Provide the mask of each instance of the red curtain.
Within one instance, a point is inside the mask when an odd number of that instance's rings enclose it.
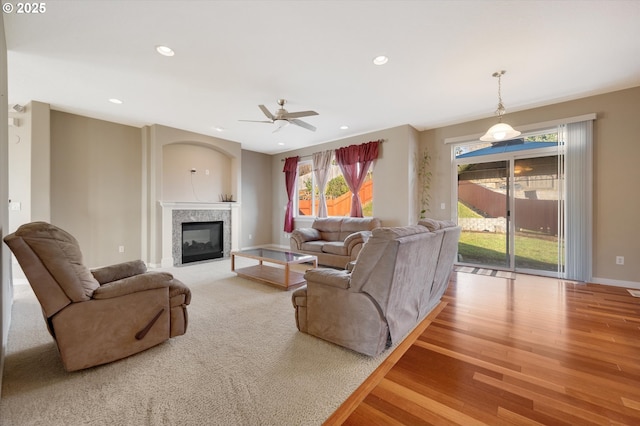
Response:
[[[352,193],[352,201],[350,215],[352,217],[362,217],[362,206],[358,193],[366,177],[368,171],[371,165],[378,157],[379,145],[379,141],[373,141],[367,143],[340,148],[335,151],[335,158],[342,171],[346,183]]]
[[[297,166],[299,158],[298,156],[294,157],[285,158],[285,163],[283,171],[285,174],[285,182],[288,199],[285,215],[284,227],[284,231],[288,233],[294,231],[293,206],[293,198],[297,173]]]

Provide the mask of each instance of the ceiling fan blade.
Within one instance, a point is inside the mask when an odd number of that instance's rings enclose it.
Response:
[[[291,119],[293,120],[288,120],[292,123],[296,125],[304,128],[311,131],[316,131],[316,127],[313,126],[301,120],[295,119]]]
[[[288,118],[286,119],[293,118],[300,118],[310,116],[319,115],[317,112],[313,111],[302,111],[298,112],[289,112],[285,113],[283,118]]]
[[[263,105],[259,105],[259,107],[262,111],[269,119],[274,120],[275,118],[271,112]]]
[[[264,120],[241,120],[243,119],[237,121],[249,122],[262,123],[265,123],[271,124],[273,123],[272,121]]]

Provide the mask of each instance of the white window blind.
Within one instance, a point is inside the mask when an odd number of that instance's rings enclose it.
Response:
[[[591,280],[592,276],[592,212],[593,202],[592,189],[593,139],[592,134],[593,124],[592,120],[588,120],[560,125],[558,129],[559,140],[564,141],[564,172],[565,180],[564,203],[565,207],[563,220],[565,265],[564,278],[573,280],[586,282]]]

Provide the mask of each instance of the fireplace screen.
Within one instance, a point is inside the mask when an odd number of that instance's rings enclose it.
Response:
[[[186,263],[219,258],[223,258],[223,221],[214,221],[210,222],[194,222],[182,223],[182,264]]]

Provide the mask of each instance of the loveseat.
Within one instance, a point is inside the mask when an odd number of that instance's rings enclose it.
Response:
[[[114,361],[137,353],[159,344],[172,337],[182,335],[186,332],[188,323],[187,308],[191,298],[190,289],[170,274],[162,272],[147,272],[146,265],[140,260],[130,261],[91,270],[83,264],[83,257],[76,239],[64,230],[45,222],[33,222],[21,226],[13,233],[4,238],[23,270],[41,306],[45,322],[58,348],[64,368],[68,371],[74,371]]]
[[[301,331],[364,354],[374,356],[401,340],[428,314],[437,306],[448,284],[448,280],[456,257],[460,228],[451,222],[425,221],[417,225],[401,227],[384,227],[375,229],[360,253],[351,271],[320,268],[310,270],[305,273],[306,285],[295,291],[292,295],[297,327]]]
[[[381,225],[379,219],[375,218],[330,217],[316,219],[310,228],[297,228],[290,235],[290,247],[293,251],[317,256],[319,265],[341,268],[345,268],[348,263],[356,259],[364,244],[371,235],[371,231]]]

